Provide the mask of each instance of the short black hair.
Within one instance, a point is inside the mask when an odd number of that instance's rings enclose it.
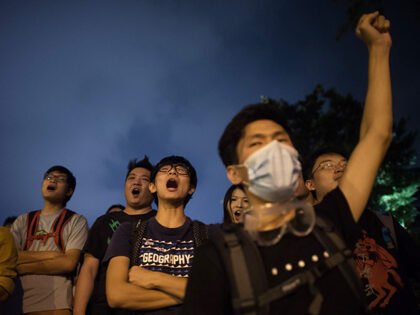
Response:
[[[182,165],[187,168],[190,180],[190,187],[196,188],[197,184],[197,174],[195,169],[189,161],[185,158],[181,156],[169,156],[162,159],[153,169],[151,173],[151,182],[154,183],[156,176],[158,172],[163,166],[170,165]],[[184,201],[184,207],[193,196],[188,193]],[[156,205],[158,205],[157,193],[153,194]]]
[[[316,161],[321,155],[330,154],[337,154],[342,156],[347,159],[348,157],[348,152],[344,148],[336,146],[321,146],[313,151],[313,152],[302,164],[302,171],[304,179],[304,180],[308,180],[313,178],[313,175],[312,170]]]
[[[122,209],[121,210],[122,212],[125,208],[123,205],[119,204],[114,204],[110,206],[106,212],[107,215],[109,213],[111,209],[116,208]]]
[[[151,164],[147,155],[145,155],[142,161],[137,161],[137,159],[133,159],[129,161],[127,174],[126,175],[126,181],[131,171],[136,168],[143,168],[149,170],[151,173],[153,169],[153,165]]]
[[[56,165],[51,167],[45,172],[44,177],[45,178],[51,173],[55,171],[66,175],[66,180],[68,187],[68,189],[72,189],[74,191],[73,192],[70,196],[66,196],[63,206],[67,205],[66,204],[71,198],[74,192],[76,185],[76,179],[72,172],[65,167],[60,165]]]
[[[233,165],[238,163],[238,159],[236,147],[238,143],[244,134],[244,129],[248,124],[257,120],[271,120],[281,125],[289,134],[289,130],[284,112],[278,105],[271,103],[264,104],[260,103],[246,106],[234,117],[225,129],[223,134],[220,139],[218,145],[219,154],[225,166]]]
[[[223,213],[224,211],[223,222],[225,224],[232,223],[231,215],[230,215],[228,207],[228,204],[230,204],[232,195],[233,193],[236,189],[241,189],[245,194],[245,190],[242,184],[238,184],[236,185],[231,185],[225,194],[223,204]]]
[[[16,216],[10,216],[8,217],[4,220],[3,225],[4,226],[12,225],[17,218]]]

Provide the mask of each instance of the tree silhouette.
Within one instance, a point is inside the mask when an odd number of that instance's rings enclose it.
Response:
[[[359,136],[359,130],[362,114],[362,104],[351,95],[341,95],[333,89],[326,90],[318,84],[313,92],[305,96],[304,100],[291,104],[282,99],[276,101],[266,97],[262,97],[262,102],[269,103],[280,106],[289,120],[289,127],[293,130],[292,135],[293,142],[303,158],[307,157],[317,148],[325,146],[339,147],[351,153],[357,143]],[[414,141],[416,137],[416,132],[406,130],[406,118],[394,122],[393,140],[380,169],[367,208],[373,210],[391,211],[395,218],[404,226],[408,228],[415,218],[417,211],[413,204],[415,194],[420,186],[420,180],[413,170],[415,159]]]

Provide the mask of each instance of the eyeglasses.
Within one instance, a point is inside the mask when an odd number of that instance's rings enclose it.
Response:
[[[173,169],[175,170],[178,175],[187,176],[189,176],[189,172],[187,168],[181,165],[166,165],[168,166],[164,166],[158,170],[160,171],[158,172],[164,173],[168,173]]]
[[[67,177],[63,175],[57,175],[59,176],[53,175],[47,175],[43,178],[49,181],[54,181],[58,183],[65,183],[67,181]]]
[[[344,169],[347,165],[347,161],[341,161],[337,163],[335,163],[331,161],[327,161],[320,163],[318,167],[312,172],[312,175],[314,175],[317,170],[335,170],[338,168]]]

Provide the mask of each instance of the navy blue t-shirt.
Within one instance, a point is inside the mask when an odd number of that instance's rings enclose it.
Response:
[[[187,217],[185,223],[181,226],[177,228],[168,228],[160,225],[156,218],[152,218],[148,220],[147,227],[142,241],[142,245],[139,253],[140,257],[140,266],[149,270],[161,272],[173,275],[173,276],[188,277],[189,271],[192,265],[194,254],[194,243],[191,219]],[[130,258],[131,250],[130,238],[131,234],[132,224],[127,222],[120,225],[113,237],[104,258],[104,262],[107,262],[114,257],[123,256]],[[134,314],[178,314],[180,305],[151,311],[138,311]]]

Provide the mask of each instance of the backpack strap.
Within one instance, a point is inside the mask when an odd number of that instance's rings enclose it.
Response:
[[[355,269],[352,252],[340,237],[334,230],[333,226],[323,219],[317,216],[316,221],[316,227],[313,231],[314,235],[320,243],[327,251],[331,256],[324,262],[329,262],[335,260],[336,265],[345,279],[353,295],[361,302],[363,311],[367,309],[366,300],[364,295],[360,278]],[[334,266],[329,267],[333,268]]]
[[[61,252],[64,252],[65,250],[64,242],[62,234],[63,234],[64,227],[76,213],[74,211],[64,208],[61,213],[56,219],[53,224],[52,231],[54,238],[54,240],[58,248]]]
[[[143,220],[139,219],[138,222],[134,221],[132,225],[130,239],[131,248],[130,257],[130,267],[139,265],[140,261],[139,253],[140,253],[142,242],[142,240],[144,236],[147,225],[147,220]]]
[[[29,250],[35,238],[38,227],[39,221],[39,217],[41,210],[34,210],[36,211],[29,212],[27,215],[26,239],[24,245],[23,250]]]
[[[196,220],[194,220],[193,222],[192,220],[193,238],[194,236],[195,247],[197,248],[206,243],[209,237],[208,234],[208,226],[201,222]]]
[[[220,254],[228,277],[231,290],[232,304],[235,314],[244,314],[248,315],[257,314],[266,314],[269,310],[268,304],[264,306],[260,307],[256,298],[257,295],[262,293],[267,289],[266,276],[263,263],[260,256],[258,249],[255,244],[246,232],[242,230],[240,225],[228,224],[223,226],[223,229],[214,230],[212,234],[212,240],[217,249]]]

